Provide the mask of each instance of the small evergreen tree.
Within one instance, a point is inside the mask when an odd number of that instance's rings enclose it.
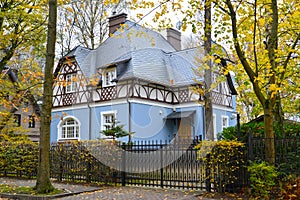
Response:
[[[103,130],[99,133],[106,135],[104,136],[112,137],[112,138],[114,141],[117,137],[118,138],[129,136],[129,137],[128,143],[130,143],[131,138],[134,133],[135,132],[129,132],[125,130],[124,129],[124,124],[118,124],[120,123],[116,120],[115,120],[112,125],[111,127],[106,130]]]

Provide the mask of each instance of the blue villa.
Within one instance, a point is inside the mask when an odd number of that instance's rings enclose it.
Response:
[[[177,138],[190,138],[201,135],[205,139],[204,122],[205,117],[203,97],[193,92],[192,86],[201,87],[204,79],[200,77],[196,81],[194,71],[197,67],[196,57],[200,58],[204,55],[196,48],[181,50],[181,38],[180,32],[174,29],[167,29],[167,38],[152,30],[143,27],[126,19],[126,14],[119,14],[109,18],[109,25],[110,37],[95,50],[87,49],[79,46],[60,59],[54,73],[55,81],[53,92],[53,104],[51,128],[51,142],[70,140],[88,140],[106,137],[99,132],[110,127],[115,119],[123,125],[125,130],[135,133],[131,141],[170,140]],[[215,137],[225,127],[236,125],[235,112],[235,98],[231,94],[226,82],[220,84],[212,91],[213,101],[213,113]],[[127,137],[119,140],[128,141]]]

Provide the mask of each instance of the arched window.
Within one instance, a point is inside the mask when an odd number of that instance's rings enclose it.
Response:
[[[76,119],[73,117],[66,117],[58,126],[58,140],[64,140],[75,139],[79,139],[80,137],[80,124],[77,119]]]

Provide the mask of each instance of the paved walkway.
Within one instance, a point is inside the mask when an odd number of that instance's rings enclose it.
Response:
[[[100,187],[96,187],[85,184],[74,184],[64,183],[52,182],[52,183],[55,188],[64,190],[68,193],[77,193],[88,192],[97,190],[101,189]],[[36,182],[36,180],[21,179],[4,177],[0,177],[0,184],[5,184],[19,186],[35,186]]]
[[[68,200],[86,199],[101,200],[176,200],[200,200],[196,192],[184,191],[180,190],[151,188],[131,187],[127,186],[125,187],[104,188],[98,191],[89,193],[83,193],[78,195],[70,196],[61,199]]]
[[[205,200],[207,198],[197,197],[200,193],[199,191],[168,189],[155,188],[137,187],[132,187],[128,186],[124,187],[98,187],[92,186],[85,184],[73,184],[53,182],[54,187],[59,189],[63,189],[68,192],[76,195],[59,198],[61,199],[72,200],[82,199],[116,200],[172,200],[176,199],[181,200],[197,200],[201,199]],[[14,178],[0,177],[0,184],[4,184],[20,186],[34,186],[36,182],[35,180],[19,179]]]

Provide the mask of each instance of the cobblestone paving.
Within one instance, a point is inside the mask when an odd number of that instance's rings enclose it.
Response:
[[[199,200],[199,196],[198,198],[196,192],[185,191],[170,189],[143,188],[139,187],[133,187],[125,186],[127,187],[105,188],[95,192],[84,193],[77,195],[62,198],[62,199],[67,200],[85,199],[114,200],[175,200],[173,199],[180,200]]]
[[[54,187],[59,189],[63,189],[71,193],[78,193],[75,195],[60,198],[60,199],[71,200],[83,199],[100,200],[175,200],[197,200],[201,199],[205,200],[207,198],[198,197],[198,195],[202,193],[198,191],[187,190],[171,189],[167,188],[165,189],[157,188],[135,187],[128,186],[124,187],[94,187],[89,185],[79,184],[75,184],[61,183],[53,182]],[[0,184],[4,184],[20,186],[34,186],[37,180],[18,179],[14,178],[0,177]]]

